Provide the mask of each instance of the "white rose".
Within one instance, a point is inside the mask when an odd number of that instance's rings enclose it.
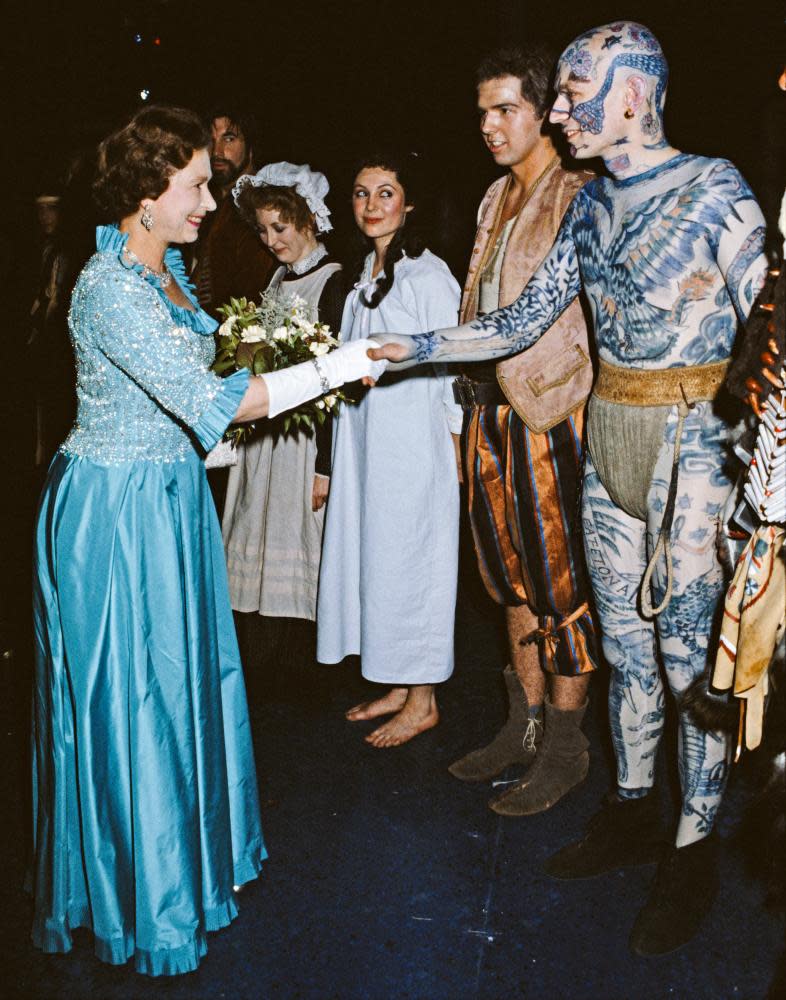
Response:
[[[314,336],[316,331],[315,324],[309,321],[308,319],[297,316],[293,321],[296,326],[307,336]]]
[[[223,323],[219,326],[219,336],[224,337],[231,336],[233,328],[237,319],[237,316],[232,315]]]
[[[257,343],[265,339],[266,335],[266,331],[260,324],[253,324],[245,329],[240,337],[243,343]]]
[[[272,336],[273,340],[279,341],[287,339],[289,335],[289,329],[285,326],[279,326],[273,331]]]
[[[309,350],[317,357],[321,357],[328,353],[330,349],[328,344],[313,341],[309,346]]]
[[[325,405],[328,409],[332,409],[335,406],[337,399],[336,395],[330,394],[326,396],[325,395],[324,400]]]
[[[324,409],[325,407],[325,402],[321,399],[317,399],[315,402],[315,406],[319,409]]]

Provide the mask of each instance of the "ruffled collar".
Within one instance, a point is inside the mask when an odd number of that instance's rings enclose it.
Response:
[[[317,265],[323,258],[327,256],[328,252],[323,243],[318,242],[316,247],[311,253],[301,260],[287,266],[288,273],[298,276],[302,276]]]
[[[164,263],[194,308],[190,309],[175,304],[166,295],[157,277],[138,263],[131,262],[123,252],[128,240],[128,234],[120,231],[116,224],[98,226],[96,230],[96,245],[98,251],[116,254],[122,266],[137,273],[157,290],[173,318],[178,324],[187,326],[194,331],[204,335],[212,334],[218,326],[217,322],[199,306],[194,287],[188,277],[180,250],[170,246],[165,252]]]

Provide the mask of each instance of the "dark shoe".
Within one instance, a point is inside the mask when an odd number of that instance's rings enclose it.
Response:
[[[501,815],[510,816],[532,815],[546,810],[552,806],[565,794],[586,778],[589,766],[588,743],[580,728],[587,706],[587,702],[579,709],[566,711],[555,708],[547,698],[545,702],[544,737],[535,761],[521,781],[489,802],[490,808]]]
[[[590,821],[583,839],[560,850],[549,858],[544,867],[546,874],[558,879],[578,879],[589,878],[626,867],[657,863],[663,850],[663,831],[660,822],[658,804],[654,791],[645,796],[637,799],[620,799],[613,792],[605,799],[601,809]]]
[[[680,948],[694,937],[715,899],[718,887],[717,864],[717,839],[711,835],[682,848],[670,847],[660,863],[647,902],[637,916],[630,938],[631,951],[642,956],[653,956],[666,954]]]
[[[511,764],[528,765],[535,759],[536,750],[542,735],[542,724],[537,720],[528,718],[528,703],[526,695],[515,671],[511,666],[507,666],[503,674],[508,694],[509,709],[506,723],[489,745],[470,753],[453,763],[448,769],[453,776],[463,781],[476,782],[487,781],[500,774]]]

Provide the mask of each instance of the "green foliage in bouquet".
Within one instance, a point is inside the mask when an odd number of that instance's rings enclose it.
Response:
[[[244,368],[256,375],[283,369],[323,356],[338,347],[340,342],[328,325],[310,320],[307,307],[303,299],[264,292],[258,305],[244,298],[232,299],[218,310],[224,320],[218,330],[218,350],[212,369],[223,377]],[[323,396],[303,404],[283,417],[282,421],[284,433],[302,428],[312,431],[316,422],[321,425],[340,402],[351,402],[341,391],[333,390]],[[253,424],[230,428],[226,436],[236,444],[246,438],[253,429]]]

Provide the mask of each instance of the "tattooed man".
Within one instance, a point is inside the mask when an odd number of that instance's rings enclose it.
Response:
[[[729,162],[681,153],[668,144],[662,127],[668,68],[657,39],[640,24],[618,21],[577,37],[560,58],[550,120],[561,127],[575,159],[603,157],[609,176],[586,183],[570,205],[551,251],[514,303],[457,328],[386,340],[376,355],[396,361],[476,360],[501,357],[530,348],[584,288],[592,314],[599,369],[588,412],[588,445],[583,501],[585,549],[603,635],[603,650],[611,668],[610,717],[619,784],[581,840],[557,853],[546,868],[556,878],[578,878],[656,859],[659,815],[653,789],[655,756],[664,723],[664,691],[657,659],[676,698],[705,667],[709,639],[724,583],[715,545],[719,516],[732,487],[723,467],[728,428],[711,403],[722,382],[738,323],[746,318],[765,273],[763,217],[745,181]],[[700,731],[679,712],[681,807],[675,842],[661,860],[651,894],[632,928],[631,947],[640,954],[661,954],[678,947],[694,935],[716,892],[715,841],[710,835],[727,776],[728,746],[722,734]]]

